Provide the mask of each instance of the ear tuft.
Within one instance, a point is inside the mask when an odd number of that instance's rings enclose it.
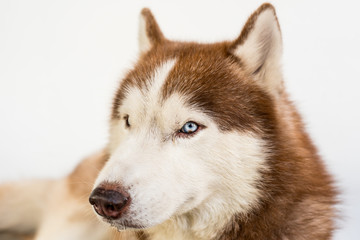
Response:
[[[233,55],[240,59],[241,63],[243,63],[248,71],[255,76],[271,91],[278,90],[282,87],[281,66],[282,44],[281,33],[274,7],[270,3],[265,3],[258,8],[248,19],[239,37],[235,40],[231,46],[230,51]]]
[[[142,53],[146,52],[156,45],[161,43],[166,40],[165,39],[153,15],[150,10],[151,9],[145,8],[141,11],[139,22],[139,37],[138,35],[139,47],[141,53]]]

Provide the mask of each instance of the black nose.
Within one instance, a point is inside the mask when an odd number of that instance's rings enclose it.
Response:
[[[114,190],[110,190],[103,188],[99,188],[94,189],[89,198],[89,201],[99,215],[111,219],[118,219],[125,210],[129,203],[130,197],[126,192],[121,192]]]

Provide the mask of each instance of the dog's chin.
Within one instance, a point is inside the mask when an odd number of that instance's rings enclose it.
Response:
[[[103,218],[103,222],[104,221],[109,224],[113,227],[115,228],[119,231],[132,230],[141,230],[149,227],[151,226],[146,226],[142,224],[134,222],[130,220],[130,221],[126,219],[122,220],[114,220]]]

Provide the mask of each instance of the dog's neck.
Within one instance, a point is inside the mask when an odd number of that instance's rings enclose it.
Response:
[[[231,220],[231,216],[224,215],[220,215],[216,217],[214,215],[202,214],[192,212],[180,216],[174,217],[161,224],[147,230],[148,239],[155,240],[163,240],[167,239],[180,240],[186,239],[191,240],[201,240],[218,239],[219,235],[223,232],[225,227]]]
[[[228,209],[236,209],[232,206],[225,205],[218,199],[217,201],[204,203],[198,208],[181,215],[175,216],[161,224],[143,231],[145,232],[140,236],[148,236],[145,238],[139,238],[142,240],[163,240],[168,239],[181,240],[185,239],[190,240],[224,240],[237,239],[241,231],[242,227],[241,227],[248,219],[250,215],[255,216],[249,212],[254,211],[250,209],[246,211],[239,209],[236,214],[233,210],[231,211]]]

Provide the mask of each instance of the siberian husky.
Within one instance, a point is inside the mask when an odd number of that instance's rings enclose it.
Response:
[[[284,87],[281,69],[282,43],[281,32],[273,5],[263,4],[249,17],[238,39],[211,44],[172,41],[165,38],[150,11],[146,8],[141,12],[139,41],[141,53],[137,62],[121,83],[113,101],[109,143],[103,151],[86,159],[67,178],[56,181],[35,181],[4,184],[0,190],[0,230],[3,234],[18,233],[35,233],[35,240],[41,240],[158,239],[253,240],[330,239],[335,226],[336,191],[331,178],[303,126],[301,118],[288,97]]]

